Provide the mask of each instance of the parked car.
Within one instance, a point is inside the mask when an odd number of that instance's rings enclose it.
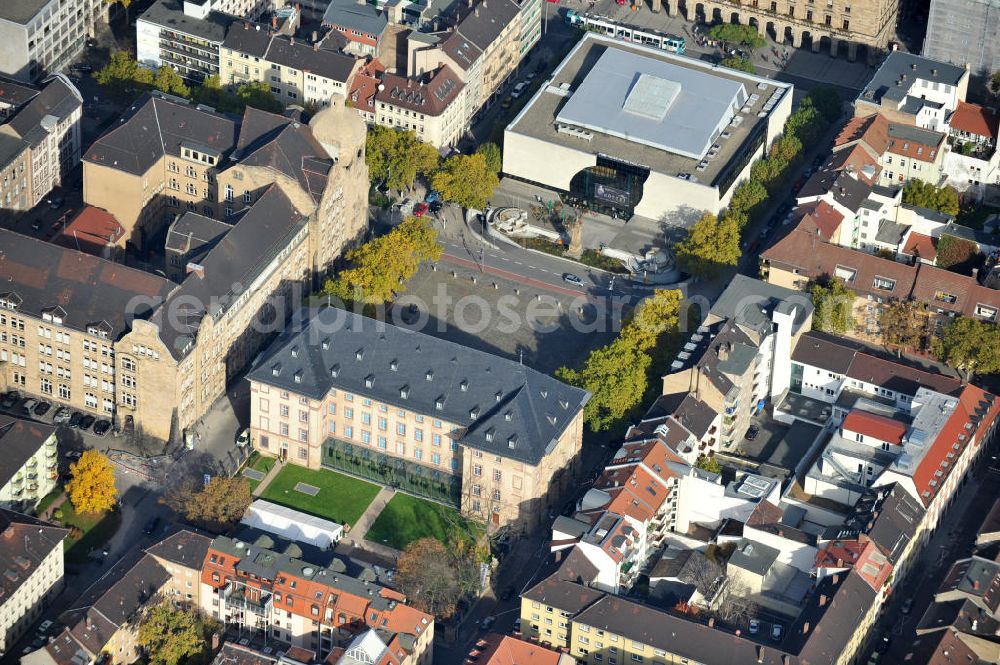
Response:
[[[47,198],[47,202],[52,209],[57,209],[62,206],[64,201],[62,197],[56,197],[48,199]]]
[[[43,635],[47,634],[54,624],[53,621],[46,619],[39,626],[37,632],[39,635]]]
[[[528,85],[528,82],[519,82],[514,88],[511,94],[511,98],[515,99],[519,98],[524,92]]]
[[[237,446],[243,447],[249,444],[249,429],[244,429],[237,435],[236,442]]]
[[[107,420],[102,419],[96,421],[93,427],[93,433],[97,436],[105,436],[112,426],[111,422]]]
[[[93,71],[93,67],[86,63],[77,63],[71,67],[72,70],[82,72],[89,72]]]
[[[71,416],[71,411],[66,407],[59,407],[56,411],[53,417],[53,424],[63,424],[68,422]]]
[[[78,411],[74,411],[71,415],[67,423],[70,428],[80,428],[80,423],[83,418],[83,414]]]
[[[570,273],[563,273],[562,278],[565,282],[576,285],[580,286],[584,285],[582,281],[579,277],[574,274]]]
[[[441,201],[440,193],[434,190],[430,190],[425,197],[425,202],[429,204],[437,203]]]
[[[440,201],[436,201],[429,204],[429,209],[432,213],[437,214],[443,207],[443,203]]]
[[[751,425],[748,429],[745,435],[745,440],[752,441],[758,436],[760,429],[757,425]]]
[[[771,639],[775,641],[781,641],[783,634],[783,628],[781,624],[776,623],[772,625],[771,635]]]
[[[495,616],[490,615],[490,616],[485,617],[482,621],[480,626],[482,630],[489,630],[492,625],[494,624],[495,620]]]
[[[68,451],[63,455],[68,459],[78,459],[83,456],[81,451]]]
[[[30,398],[24,402],[22,406],[25,412],[31,413],[38,402],[37,400]]]
[[[413,211],[413,215],[416,217],[421,217],[426,213],[428,209],[428,205],[422,202],[417,204],[416,204]]]
[[[34,415],[39,416],[43,416],[50,410],[51,406],[50,402],[43,401],[39,401],[33,410]]]
[[[748,629],[750,634],[755,634],[759,633],[760,628],[760,624],[759,620],[755,619],[749,619],[749,625]]]
[[[93,416],[88,414],[83,416],[80,421],[79,426],[80,430],[88,430],[96,422],[96,418]]]
[[[146,535],[151,535],[155,532],[161,521],[159,517],[154,517],[146,522],[143,530]]]
[[[511,107],[512,102],[512,98],[509,96],[503,100],[501,106],[503,109],[507,109]]]
[[[907,615],[911,612],[914,601],[912,597],[907,597],[903,602],[901,609],[902,614]]]
[[[41,220],[35,220],[31,225],[31,229],[36,232],[38,232],[41,228],[42,224]]]
[[[12,409],[20,398],[20,394],[16,391],[7,391],[0,400],[0,407],[7,409]]]
[[[521,630],[521,621],[520,617],[519,617],[514,620],[513,627],[513,632],[516,634],[520,634]]]

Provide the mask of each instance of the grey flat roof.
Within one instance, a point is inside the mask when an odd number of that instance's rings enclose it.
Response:
[[[44,8],[52,0],[2,0],[0,3],[0,19],[6,20],[20,24],[26,24]]]
[[[749,96],[743,83],[637,53],[614,48],[607,48],[556,116],[557,121],[589,129],[696,159],[701,159]]]
[[[174,31],[179,32],[220,44],[224,41],[228,27],[237,19],[212,10],[204,20],[184,14],[182,0],[159,0],[140,16],[140,20]]]
[[[445,420],[456,425],[455,440],[474,449],[536,465],[550,450],[591,395],[514,361],[432,336],[334,308],[324,308],[305,320],[305,310],[297,317],[305,323],[281,336],[257,358],[248,379],[321,400],[333,387],[414,412]]]
[[[647,167],[654,171],[668,175],[691,174],[699,183],[710,186],[725,169],[744,144],[760,129],[759,124],[767,122],[768,116],[759,117],[771,96],[778,92],[776,103],[792,92],[791,84],[764,79],[726,68],[713,66],[691,58],[672,54],[648,47],[619,41],[590,32],[578,43],[524,108],[507,127],[507,131],[571,149],[610,157]],[[558,118],[573,99],[564,93],[579,89],[604,53],[616,51],[659,62],[671,63],[680,68],[710,76],[714,81],[744,83],[748,92],[759,95],[746,114],[740,113],[741,123],[737,126],[729,125],[724,128],[730,136],[718,139],[719,153],[707,162],[704,171],[696,171],[699,159],[610,134],[588,129],[593,135],[589,141],[557,130]]]
[[[349,29],[376,36],[381,36],[388,24],[388,20],[384,12],[378,10],[375,6],[365,3],[360,4],[354,0],[331,0],[323,16],[323,24]]]

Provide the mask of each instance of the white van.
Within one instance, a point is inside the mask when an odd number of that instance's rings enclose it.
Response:
[[[515,86],[511,95],[515,99],[519,98],[524,92],[528,85],[528,82],[520,82]]]

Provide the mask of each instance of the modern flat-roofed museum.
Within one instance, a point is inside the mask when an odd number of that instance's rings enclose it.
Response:
[[[589,203],[593,208],[625,218],[634,215],[657,219],[703,211],[717,212],[727,204],[737,183],[748,177],[750,169],[779,135],[792,109],[792,86],[644,46],[626,43],[588,32],[505,130],[503,168],[507,175],[553,189]]]

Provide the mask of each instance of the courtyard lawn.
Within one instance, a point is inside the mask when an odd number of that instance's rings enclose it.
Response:
[[[401,493],[397,493],[389,502],[372,524],[365,536],[367,540],[401,550],[413,541],[427,537],[435,538],[445,544],[470,538],[476,539],[482,534],[483,526],[462,517],[456,509]]]
[[[73,508],[71,502],[67,500],[57,509],[56,514],[62,517],[55,520],[65,527],[71,529],[71,533],[64,541],[65,555],[67,562],[78,563],[86,561],[91,550],[99,549],[112,538],[120,526],[122,520],[120,511],[115,510],[97,514],[83,513],[77,513]]]
[[[329,470],[313,470],[289,464],[284,467],[270,483],[260,498],[342,524],[354,525],[380,490],[379,486]],[[318,493],[314,496],[295,490],[297,483],[304,483],[319,488]]]
[[[255,451],[250,456],[244,468],[253,469],[259,471],[265,475],[265,476],[276,463],[276,459],[272,457],[264,456]],[[242,476],[248,481],[252,492],[259,485],[260,481],[254,480],[246,476]]]

